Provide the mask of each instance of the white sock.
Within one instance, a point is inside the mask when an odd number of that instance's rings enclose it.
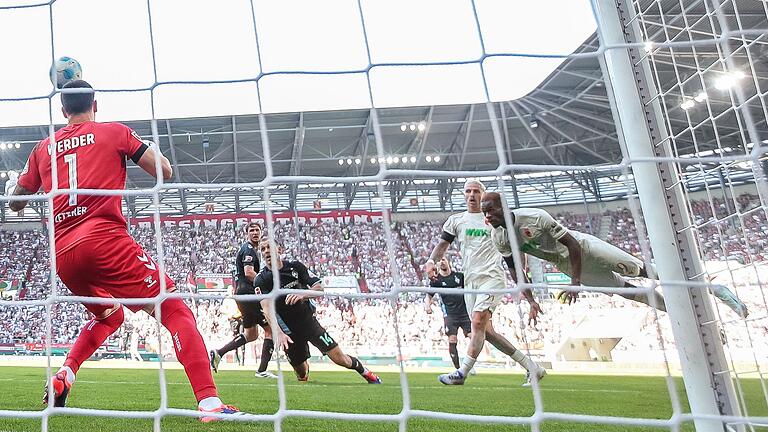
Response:
[[[510,357],[522,366],[528,371],[534,371],[539,370],[540,366],[527,356],[520,350],[516,350]]]
[[[200,409],[207,410],[211,410],[215,409],[219,407],[223,404],[219,397],[207,397],[200,401],[198,405]]]
[[[75,374],[71,369],[69,366],[62,366],[57,373],[62,371],[66,371],[66,380],[68,384],[72,385],[74,382],[76,378]]]
[[[462,374],[462,375],[466,377],[471,369],[472,369],[476,361],[476,359],[468,356],[465,356],[462,361],[462,364],[459,370]]]

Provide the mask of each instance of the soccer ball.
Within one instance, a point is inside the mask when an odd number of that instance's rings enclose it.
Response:
[[[55,69],[56,79],[56,85],[60,90],[64,85],[70,81],[80,79],[82,78],[82,69],[80,63],[73,58],[64,56],[55,61],[52,69]]]

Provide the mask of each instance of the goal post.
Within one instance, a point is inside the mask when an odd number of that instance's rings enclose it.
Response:
[[[722,432],[729,423],[718,417],[741,415],[720,336],[719,325],[705,284],[699,252],[691,228],[691,221],[669,138],[662,116],[659,99],[647,59],[638,48],[643,43],[632,5],[626,0],[593,0],[603,54],[601,65],[615,120],[623,143],[624,161],[633,171],[638,195],[664,296],[681,365],[686,392],[697,431],[702,432]]]

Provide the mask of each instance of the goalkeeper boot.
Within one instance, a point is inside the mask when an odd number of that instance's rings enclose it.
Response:
[[[53,390],[53,407],[64,407],[72,385],[67,380],[67,372],[62,370],[58,372],[46,383],[43,403],[47,405],[49,404],[49,384]]]
[[[532,380],[534,379],[534,375],[537,382],[540,382],[544,378],[547,373],[545,368],[540,367],[532,373],[531,371],[527,371],[526,376],[526,381],[521,385],[524,387],[528,387],[532,386]]]
[[[746,305],[726,286],[717,284],[712,284],[712,293],[738,315],[741,319],[746,319],[749,313]]]
[[[218,367],[220,363],[222,358],[220,354],[215,350],[211,350],[209,353],[210,361],[210,365],[214,372],[218,373]]]
[[[466,377],[464,375],[459,369],[450,374],[443,374],[439,375],[438,379],[442,384],[447,385],[463,385],[465,381]]]
[[[201,416],[200,421],[204,423],[208,423],[216,421],[225,421],[232,420],[231,416],[232,417],[244,416],[242,415],[246,414],[241,412],[235,407],[230,405],[223,404],[218,407],[210,410],[204,409],[199,407],[198,410],[204,413],[219,414],[218,416]]]
[[[375,374],[366,368],[363,374],[360,375],[370,384],[381,384],[382,382],[380,378]]]
[[[254,376],[260,378],[276,379],[279,377],[273,373],[269,371],[257,371]]]

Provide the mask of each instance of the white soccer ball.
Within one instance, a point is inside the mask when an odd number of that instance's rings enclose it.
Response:
[[[82,69],[80,63],[76,60],[70,57],[64,56],[55,61],[53,68],[55,68],[57,88],[61,89],[68,82],[73,80],[82,79]]]

